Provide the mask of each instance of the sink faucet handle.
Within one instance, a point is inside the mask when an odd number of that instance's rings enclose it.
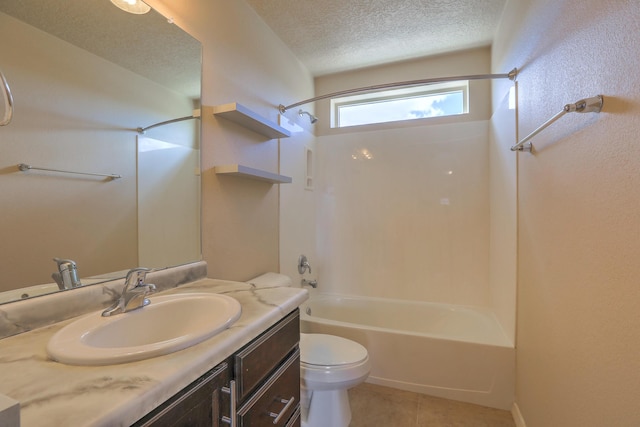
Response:
[[[130,270],[127,274],[125,280],[125,284],[124,291],[129,290],[133,288],[146,285],[144,282],[146,278],[146,274],[151,271],[151,269],[142,267],[138,267]]]

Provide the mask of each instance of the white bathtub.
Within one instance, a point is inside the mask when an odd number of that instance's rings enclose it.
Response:
[[[341,336],[359,342],[368,349],[372,364],[372,370],[368,382],[431,395],[503,409],[510,410],[513,402],[515,375],[515,349],[504,333],[495,316],[490,310],[484,308],[362,297],[315,294],[301,307],[301,328],[304,333],[324,333]]]

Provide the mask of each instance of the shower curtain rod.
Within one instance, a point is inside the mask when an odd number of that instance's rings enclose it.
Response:
[[[456,81],[471,80],[500,79],[507,78],[513,81],[516,79],[518,71],[516,67],[508,73],[500,74],[489,74],[445,77],[416,80],[392,83],[382,84],[359,88],[345,90],[323,95],[308,99],[286,106],[279,104],[278,109],[282,115],[289,109],[320,100],[333,97],[368,91],[391,88],[431,84],[436,83]]]

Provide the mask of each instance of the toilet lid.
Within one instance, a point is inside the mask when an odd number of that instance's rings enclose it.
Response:
[[[368,354],[366,348],[355,342],[341,337],[323,334],[306,334],[301,334],[300,344],[301,362],[314,365],[341,365],[357,363],[367,358]]]

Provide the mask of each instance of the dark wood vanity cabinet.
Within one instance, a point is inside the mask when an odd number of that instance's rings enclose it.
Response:
[[[237,414],[237,427],[300,426],[300,356],[299,347],[300,331],[299,310],[295,310],[233,356],[234,374],[238,407]]]
[[[222,388],[229,383],[230,370],[227,363],[222,363],[208,372],[133,425],[138,427],[221,427],[220,415],[222,402],[221,393]]]
[[[135,424],[134,427],[223,427],[227,426],[244,427],[300,427],[300,392],[299,313],[297,309],[291,313],[222,363],[209,371]]]

